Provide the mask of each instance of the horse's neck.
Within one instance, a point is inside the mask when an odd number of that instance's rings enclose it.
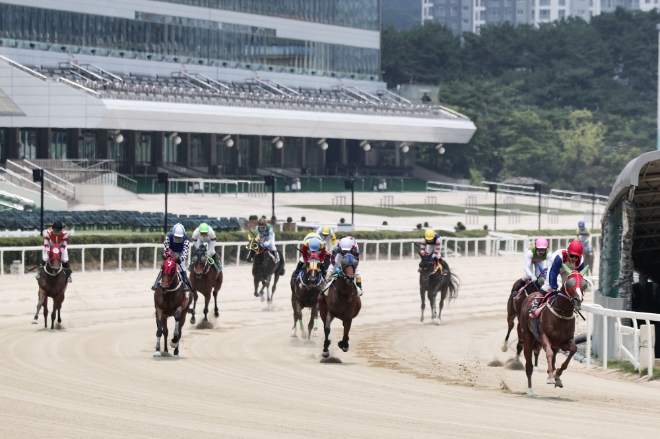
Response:
[[[574,307],[573,302],[569,299],[567,294],[561,290],[561,294],[556,294],[554,298],[551,302],[554,308],[561,310],[567,313],[570,312],[572,313],[574,311]]]

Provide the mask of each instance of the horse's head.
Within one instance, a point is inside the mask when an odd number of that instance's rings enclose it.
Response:
[[[421,259],[419,266],[419,271],[422,277],[425,281],[433,272],[435,268],[433,259],[431,255],[423,255],[419,252]]]
[[[62,255],[60,245],[56,244],[53,244],[48,252],[49,265],[53,268],[59,270],[62,263],[61,259]]]
[[[246,258],[246,262],[253,263],[255,258],[260,251],[260,245],[257,236],[252,233],[254,232],[248,231],[248,243],[246,247],[248,251]]]
[[[191,264],[194,274],[198,276],[202,274],[208,262],[208,258],[206,254],[207,248],[206,250],[206,245],[202,244],[199,248],[195,250],[195,251],[191,258]]]
[[[313,251],[310,255],[306,264],[306,274],[307,278],[310,283],[315,283],[319,280],[320,266],[320,260],[318,254]]]
[[[177,276],[177,266],[176,259],[172,257],[168,257],[163,263],[162,268],[162,272],[160,284],[165,289],[169,289],[176,280]]]
[[[350,280],[353,280],[355,276],[355,269],[357,268],[359,261],[351,254],[347,254],[342,257],[341,262],[341,270],[344,277]]]
[[[589,266],[585,267],[580,273],[576,270],[571,270],[565,263],[563,267],[567,274],[569,273],[563,286],[566,294],[570,299],[576,309],[579,310],[584,297],[584,293],[588,287],[588,282],[583,277],[587,272]]]

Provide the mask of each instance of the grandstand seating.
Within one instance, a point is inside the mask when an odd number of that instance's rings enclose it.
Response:
[[[57,219],[61,220],[67,229],[84,230],[127,230],[147,232],[157,232],[162,231],[164,223],[164,213],[109,210],[107,211],[70,211],[66,212],[44,211],[44,222],[47,226]],[[177,223],[181,223],[191,233],[201,222],[206,222],[217,232],[237,231],[245,228],[247,220],[243,218],[215,218],[197,215],[177,215],[169,213],[168,218],[168,228],[172,227]],[[40,212],[31,212],[6,211],[0,213],[0,230],[38,230],[40,226]]]

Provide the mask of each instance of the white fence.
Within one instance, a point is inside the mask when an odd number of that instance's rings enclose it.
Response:
[[[535,241],[535,237],[508,236],[504,235],[479,238],[466,238],[444,237],[442,252],[443,257],[476,257],[520,254]],[[98,252],[94,265],[99,265],[93,271],[104,271],[106,267],[105,252],[109,250],[117,250],[117,266],[112,270],[140,270],[146,259],[140,255],[140,250],[151,249],[149,260],[149,269],[159,269],[159,255],[162,250],[162,244],[149,243],[147,244],[100,244],[68,245],[71,260],[71,251],[80,250],[80,272],[90,271],[86,266],[86,254],[91,251]],[[407,255],[412,259],[416,258],[415,242],[410,239],[394,239],[390,240],[360,240],[361,260],[382,260],[387,255],[385,260],[402,259]],[[216,246],[216,251],[225,266],[235,265],[239,267],[241,260],[241,249],[245,249],[247,242],[218,242]],[[27,247],[0,247],[0,275],[5,275],[5,252],[20,254],[20,257],[12,257],[10,262],[18,260],[21,266],[25,268],[26,252],[39,252],[39,258],[43,249],[42,245]],[[575,237],[569,236],[548,238],[552,248],[557,248],[561,245],[565,246]],[[277,245],[287,261],[287,248],[300,247],[300,241],[280,241]],[[135,261],[129,264],[122,260],[122,250],[135,250]],[[594,250],[598,247],[597,243],[600,235],[592,235]],[[294,251],[288,259],[293,262],[298,259],[298,253]],[[234,248],[237,256],[232,261]],[[557,243],[558,247],[552,247],[553,243]],[[19,272],[25,273],[24,268]],[[148,269],[144,265],[141,269]]]
[[[603,369],[607,369],[608,355],[608,317],[615,318],[616,340],[617,349],[620,357],[632,363],[636,370],[647,368],[649,377],[653,377],[653,371],[655,360],[654,350],[651,342],[654,336],[654,328],[650,322],[660,322],[660,314],[635,312],[622,310],[615,310],[604,308],[596,304],[590,304],[588,305],[582,304],[582,310],[587,312],[587,346],[586,353],[587,369],[589,369],[591,364],[591,337],[593,330],[593,319],[590,314],[603,315],[602,324],[603,348],[602,353]],[[646,349],[647,364],[640,364],[640,341],[641,331],[638,327],[637,320],[644,320],[648,331],[646,335],[647,342]],[[624,346],[623,339],[623,334],[628,334],[633,336],[633,352],[631,352]],[[632,320],[633,327],[622,326],[621,318]]]

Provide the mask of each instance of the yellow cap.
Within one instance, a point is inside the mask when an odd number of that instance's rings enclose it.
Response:
[[[434,230],[430,229],[426,230],[426,231],[424,236],[427,241],[430,241],[434,239],[435,238],[435,234]]]
[[[329,235],[330,231],[330,227],[327,225],[325,225],[322,230],[322,234],[325,235]]]

